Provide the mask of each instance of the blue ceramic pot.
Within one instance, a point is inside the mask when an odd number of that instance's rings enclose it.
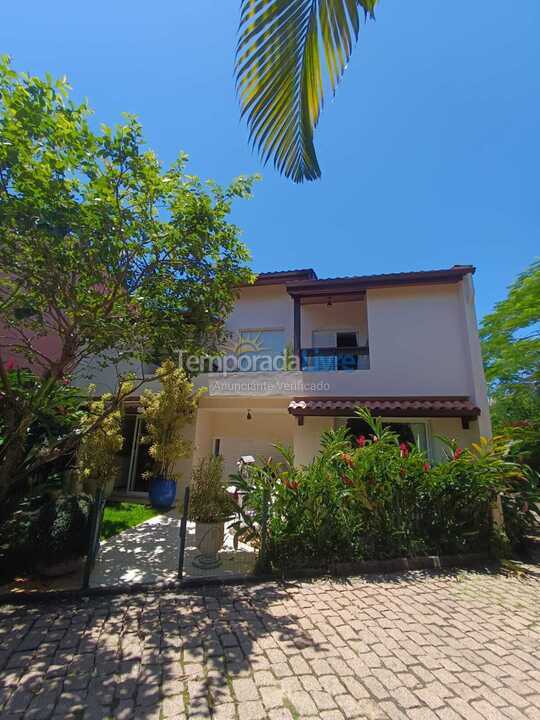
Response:
[[[152,506],[157,509],[169,509],[174,505],[176,497],[176,481],[174,480],[168,479],[161,475],[159,475],[152,478],[150,485],[149,494],[150,501]]]

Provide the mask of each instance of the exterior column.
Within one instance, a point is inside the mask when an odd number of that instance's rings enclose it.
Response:
[[[294,306],[293,321],[293,351],[298,363],[298,369],[301,369],[301,306],[300,297],[294,295],[293,302]]]
[[[178,460],[175,466],[175,470],[179,475],[177,483],[177,499],[182,503],[185,486],[190,483],[193,467],[201,458],[209,455],[211,451],[211,416],[210,412],[199,408],[193,422],[185,428],[184,438],[192,443],[192,447],[189,456]]]

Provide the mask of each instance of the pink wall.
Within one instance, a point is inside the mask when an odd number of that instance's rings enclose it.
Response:
[[[21,345],[23,342],[21,335],[15,330],[7,326],[0,321],[0,355],[5,363],[9,361],[17,368],[28,368],[37,374],[42,374],[46,366],[38,363],[32,363],[25,356],[18,352],[13,347],[14,344]],[[40,353],[53,360],[58,359],[61,348],[61,341],[57,335],[29,336],[33,346]]]

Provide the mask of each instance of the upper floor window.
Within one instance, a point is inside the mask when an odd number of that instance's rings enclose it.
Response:
[[[236,358],[236,365],[235,370],[243,372],[269,372],[283,369],[283,360],[285,353],[285,333],[283,329],[266,329],[243,329],[232,333],[227,344],[226,352]]]

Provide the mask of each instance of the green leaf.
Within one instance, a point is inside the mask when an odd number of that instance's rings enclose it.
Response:
[[[313,137],[324,102],[325,76],[334,93],[346,67],[359,32],[361,12],[372,17],[377,0],[242,0],[240,25],[236,59],[236,82],[243,116],[247,121],[251,143],[259,151],[265,163],[272,157],[277,170],[297,182],[318,179],[321,174],[314,146]],[[321,68],[321,56],[326,64]]]

